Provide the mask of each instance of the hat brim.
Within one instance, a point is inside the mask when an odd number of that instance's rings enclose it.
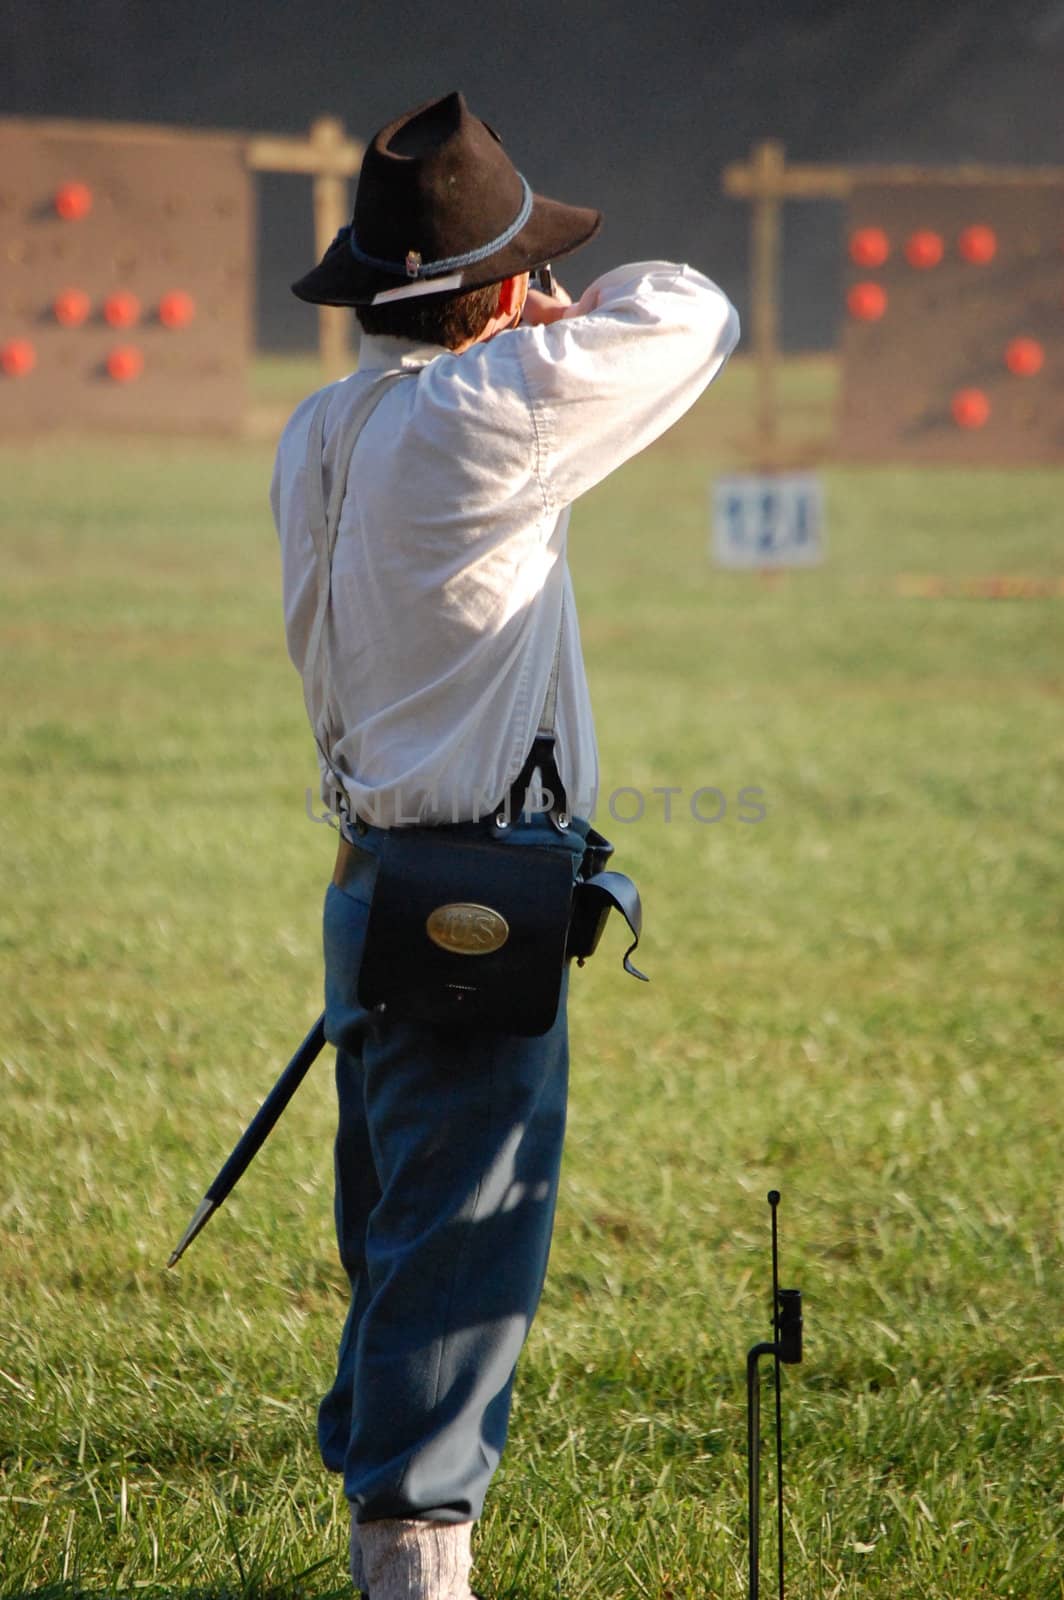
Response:
[[[461,291],[473,290],[536,269],[572,253],[594,238],[601,228],[602,216],[599,211],[566,205],[535,194],[526,226],[500,251],[462,272]],[[402,275],[391,275],[357,261],[351,252],[346,231],[328,249],[320,264],[291,285],[293,294],[308,303],[332,306],[355,306],[371,304],[377,294],[407,285],[411,280]],[[431,277],[421,280],[428,294]]]

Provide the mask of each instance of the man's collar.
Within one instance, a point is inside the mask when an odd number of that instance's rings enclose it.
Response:
[[[449,353],[443,346],[426,344],[400,337],[372,335],[362,333],[358,358],[358,371],[363,372],[399,367],[408,369],[423,367],[440,356]]]

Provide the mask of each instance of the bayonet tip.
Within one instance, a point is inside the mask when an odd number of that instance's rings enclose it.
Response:
[[[171,1268],[175,1265],[189,1245],[205,1225],[217,1207],[215,1202],[206,1196],[199,1204],[185,1232],[167,1261],[167,1269]]]

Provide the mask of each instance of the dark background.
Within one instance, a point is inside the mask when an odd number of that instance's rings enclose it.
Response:
[[[601,238],[572,261],[567,278],[573,290],[616,261],[657,257],[688,260],[717,278],[743,309],[746,297],[746,207],[721,195],[720,170],[764,136],[782,138],[790,158],[813,161],[1064,163],[1064,0],[753,0],[729,5],[670,0],[479,7],[424,0],[368,5],[332,0],[153,0],[6,0],[0,13],[0,113],[159,122],[257,131],[304,132],[314,116],[333,112],[361,139],[402,111],[456,87],[500,131],[518,167],[545,193],[606,211]],[[267,348],[310,346],[315,338],[315,314],[288,294],[287,285],[313,257],[309,180],[266,176],[259,178],[259,340]],[[784,334],[791,349],[833,344],[840,297],[839,209],[804,201],[787,207]]]

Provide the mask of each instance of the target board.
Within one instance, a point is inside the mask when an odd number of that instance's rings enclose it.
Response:
[[[238,429],[244,412],[250,320],[252,202],[242,142],[234,138],[173,130],[0,118],[0,425],[9,432],[71,425],[96,428],[196,431]]]
[[[838,445],[840,454],[855,459],[923,462],[1020,464],[1064,461],[1064,183],[858,183],[851,194],[847,232],[846,306]]]

